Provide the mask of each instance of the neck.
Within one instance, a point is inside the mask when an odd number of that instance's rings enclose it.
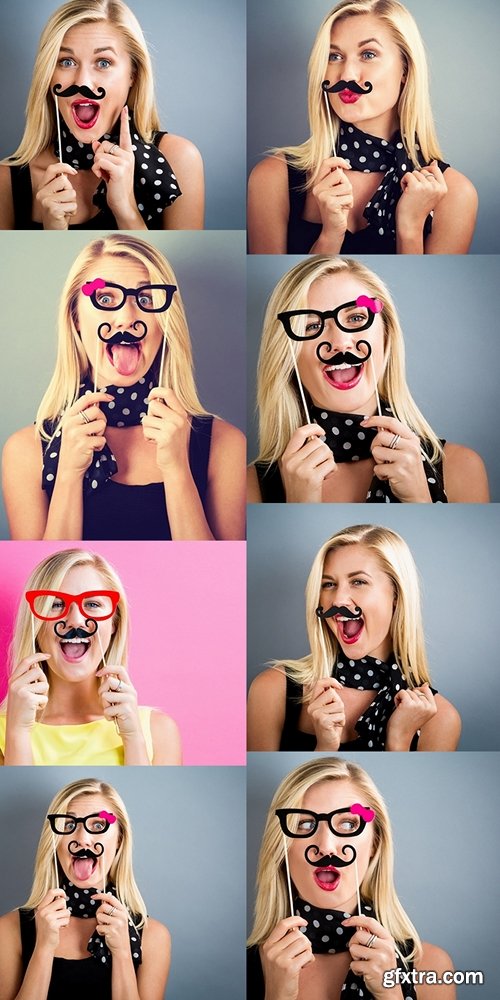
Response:
[[[396,131],[399,129],[400,125],[397,113],[395,109],[391,109],[377,118],[353,123],[355,127],[366,134],[389,141]]]
[[[72,684],[51,673],[50,677],[49,700],[43,715],[43,721],[49,724],[81,724],[102,717],[102,706],[98,694],[98,681],[94,677]]]

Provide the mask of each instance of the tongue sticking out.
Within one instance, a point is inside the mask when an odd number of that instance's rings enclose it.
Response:
[[[113,345],[108,351],[113,365],[120,375],[129,376],[134,374],[138,366],[140,358],[140,348],[130,344],[121,344],[119,345]]]
[[[89,858],[83,859],[75,859],[73,862],[73,868],[75,876],[79,881],[87,881],[92,875],[96,866],[96,861]]]
[[[343,629],[345,637],[351,638],[355,636],[361,629],[363,624],[361,619],[356,620],[352,620],[343,622]]]
[[[88,649],[89,645],[86,643],[75,643],[61,643],[61,647],[67,659],[72,660],[80,659]]]

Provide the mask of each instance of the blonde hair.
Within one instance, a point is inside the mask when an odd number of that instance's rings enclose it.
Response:
[[[299,660],[274,661],[273,665],[284,667],[288,675],[299,684],[307,687],[322,678],[330,676],[342,649],[327,623],[316,616],[316,609],[321,603],[321,585],[326,557],[341,548],[353,545],[363,545],[377,556],[382,570],[390,579],[394,588],[395,604],[391,625],[391,637],[394,656],[410,688],[414,688],[430,681],[425,645],[417,568],[407,544],[401,536],[389,528],[367,524],[351,526],[341,530],[331,537],[322,545],[315,558],[306,584],[306,622],[311,653]]]
[[[259,419],[259,454],[256,461],[274,463],[282,456],[293,432],[306,422],[297,382],[290,346],[297,360],[303,344],[289,339],[277,317],[278,313],[307,307],[309,292],[313,283],[327,276],[349,274],[360,281],[363,291],[382,300],[384,307],[380,315],[384,330],[384,367],[378,386],[380,396],[390,405],[395,417],[403,422],[430,446],[429,457],[432,463],[442,456],[442,445],[413,400],[406,381],[404,339],[395,304],[388,288],[378,275],[357,260],[327,255],[311,256],[297,264],[280,279],[269,300],[265,313],[257,374],[257,403]]]
[[[119,845],[108,876],[115,886],[118,899],[128,910],[138,929],[145,925],[147,917],[146,906],[135,881],[132,865],[132,831],[129,818],[123,801],[115,789],[107,783],[91,778],[73,781],[58,792],[48,807],[47,814],[68,812],[74,799],[80,796],[91,795],[103,795],[115,814],[119,825]],[[35,860],[34,877],[30,895],[23,908],[33,910],[37,908],[46,894],[54,885],[54,835],[47,820],[42,830]]]
[[[271,802],[264,831],[259,858],[256,883],[257,889],[254,925],[248,942],[249,946],[263,944],[279,921],[290,915],[285,867],[283,835],[275,811],[280,808],[301,808],[307,790],[323,780],[336,781],[351,780],[357,787],[362,804],[375,810],[373,854],[360,887],[361,897],[373,906],[376,918],[399,944],[411,940],[414,948],[406,958],[410,960],[421,954],[421,944],[419,936],[400,903],[395,891],[393,879],[394,860],[391,825],[384,800],[369,775],[358,765],[337,757],[323,758],[306,761],[282,780]]]
[[[90,364],[78,332],[77,301],[86,271],[104,255],[138,262],[146,269],[150,283],[178,284],[171,265],[156,247],[135,236],[119,233],[96,239],[82,250],[71,267],[62,292],[58,320],[58,348],[55,371],[38,409],[35,428],[45,441],[52,437],[43,428],[44,421],[53,422],[60,419],[65,410],[78,399],[81,380],[90,370]],[[206,414],[198,398],[194,379],[192,354],[187,321],[181,296],[177,288],[169,310],[155,314],[158,324],[168,341],[161,381],[173,390],[185,410],[191,415],[202,415]]]
[[[121,595],[113,619],[114,630],[106,653],[111,663],[127,664],[128,626],[128,618],[126,597],[123,585],[116,572],[102,556],[89,551],[74,548],[60,551],[45,558],[32,572],[25,586],[25,591],[34,590],[60,590],[65,576],[71,569],[81,566],[92,566],[102,577],[104,589],[117,590]],[[17,612],[12,641],[9,650],[9,674],[13,673],[20,661],[33,653],[33,630],[34,632],[36,653],[41,651],[37,639],[40,629],[47,624],[33,615],[27,601],[23,596]],[[48,668],[43,662],[39,665],[47,672]],[[6,698],[0,707],[0,711],[5,708]]]
[[[399,0],[341,0],[324,18],[317,34],[310,57],[308,71],[308,109],[311,137],[303,144],[272,149],[271,153],[284,155],[298,169],[308,173],[308,187],[313,185],[323,160],[332,155],[330,128],[321,84],[328,76],[331,31],[335,23],[351,16],[370,14],[376,16],[389,30],[400,51],[406,79],[398,104],[398,114],[402,139],[406,151],[416,168],[420,165],[419,148],[426,163],[443,157],[436,134],[430,102],[427,62],[423,41],[413,17]],[[336,146],[340,127],[340,121],[330,105],[330,119]]]
[[[152,142],[154,134],[161,127],[155,101],[151,61],[141,27],[135,16],[123,0],[70,0],[51,15],[42,33],[35,62],[32,81],[26,107],[26,122],[24,134],[16,151],[2,162],[21,166],[30,162],[51,145],[56,135],[55,101],[49,85],[56,67],[61,45],[66,32],[76,25],[108,21],[112,26],[120,31],[132,64],[133,81],[127,102],[134,115],[134,121],[139,134],[145,142]]]

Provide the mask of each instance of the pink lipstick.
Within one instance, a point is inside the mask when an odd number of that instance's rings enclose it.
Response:
[[[340,872],[332,866],[317,868],[312,875],[316,885],[324,891],[328,892],[332,892],[338,887],[341,877]]]

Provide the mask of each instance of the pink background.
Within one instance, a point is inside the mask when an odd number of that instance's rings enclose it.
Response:
[[[192,765],[246,765],[245,688],[246,658],[245,608],[246,604],[245,542],[117,542],[77,543],[0,541],[0,696],[4,698],[7,675],[7,653],[19,601],[24,598],[26,580],[35,566],[46,556],[60,550],[75,547],[98,552],[111,563],[122,580],[129,604],[130,639],[128,668],[141,704],[159,708],[174,718],[181,731],[184,763]]]

